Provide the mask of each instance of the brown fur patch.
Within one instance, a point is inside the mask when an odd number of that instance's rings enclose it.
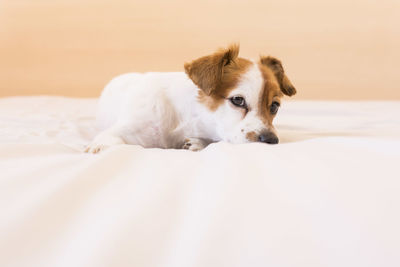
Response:
[[[280,89],[279,84],[276,77],[271,69],[266,66],[262,64],[259,64],[259,68],[262,74],[264,81],[264,86],[261,91],[260,95],[259,100],[258,114],[264,124],[268,125],[272,125],[272,121],[274,117],[274,115],[270,113],[270,106],[273,100],[279,102],[280,97],[282,97],[282,93]]]
[[[221,104],[228,95],[231,90],[235,88],[240,79],[240,76],[249,68],[252,63],[248,60],[243,58],[238,58],[239,49],[239,45],[232,45],[226,49],[220,50],[211,55],[202,57],[184,65],[185,71],[191,80],[200,88],[198,97],[199,101],[206,105],[209,109],[214,110]]]
[[[258,141],[258,134],[257,136],[256,132],[252,131],[250,133],[249,131],[246,135],[246,139],[252,142],[254,142]]]
[[[284,72],[283,66],[279,60],[275,58],[270,56],[266,57],[261,56],[259,64],[259,68],[262,74],[264,81],[264,87],[262,90],[259,101],[259,116],[266,125],[272,125],[272,121],[275,115],[270,113],[270,107],[272,102],[275,101],[280,102],[279,100],[284,94],[290,96],[296,94],[296,90]]]
[[[261,56],[260,59],[260,63],[264,66],[268,67],[274,74],[279,84],[280,88],[281,91],[286,95],[291,96],[295,94],[296,94],[296,90],[288,78],[285,74],[283,67],[280,61],[277,59],[273,57],[268,56],[268,57]]]

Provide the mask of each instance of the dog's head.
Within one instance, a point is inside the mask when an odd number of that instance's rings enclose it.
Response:
[[[212,111],[218,126],[217,131],[222,140],[233,143],[260,142],[275,144],[279,141],[274,128],[272,122],[279,109],[281,96],[286,95],[291,96],[295,94],[296,90],[285,74],[281,63],[277,58],[261,56],[259,61],[255,62],[238,57],[239,45],[232,45],[211,55],[202,57],[184,65],[185,72],[199,89],[198,98],[200,102]]]

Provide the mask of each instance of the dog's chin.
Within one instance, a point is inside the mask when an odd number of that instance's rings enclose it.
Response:
[[[234,136],[230,137],[222,139],[223,142],[225,142],[233,144],[241,144],[252,143],[253,141],[248,140],[246,137],[242,136]]]

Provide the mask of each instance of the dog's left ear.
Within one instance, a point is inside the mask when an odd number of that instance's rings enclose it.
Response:
[[[268,67],[272,70],[276,77],[280,86],[281,91],[286,95],[291,96],[295,94],[296,94],[296,90],[286,75],[285,75],[283,67],[280,61],[277,59],[273,57],[268,56],[268,57],[261,56],[260,59],[261,64],[262,64]]]
[[[238,56],[239,50],[239,46],[236,44],[234,44],[225,49],[222,49],[210,55],[202,57],[191,62],[184,64],[184,68],[186,73],[193,82],[202,90],[209,96],[213,91],[217,90],[222,78],[224,74],[224,68],[231,64]]]

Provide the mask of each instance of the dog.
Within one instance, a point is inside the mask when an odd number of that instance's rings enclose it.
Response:
[[[201,150],[211,143],[221,141],[232,143],[260,142],[270,144],[276,144],[280,141],[272,124],[274,118],[278,111],[283,95],[291,96],[295,94],[296,90],[286,75],[280,61],[274,57],[266,56],[261,56],[258,62],[239,57],[239,45],[233,44],[210,55],[205,56],[184,64],[185,72],[145,73],[134,73],[124,74],[115,78],[108,83],[101,94],[97,119],[101,131],[87,147],[85,151],[91,153],[97,153],[109,147],[120,144],[131,144],[140,145],[146,148],[163,148],[186,149],[193,151]]]

